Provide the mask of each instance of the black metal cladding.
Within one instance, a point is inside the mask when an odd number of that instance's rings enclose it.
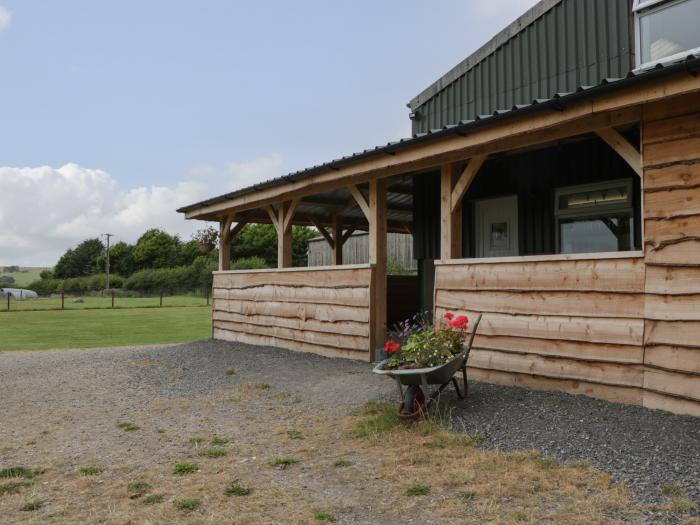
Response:
[[[596,86],[605,78],[624,78],[635,66],[633,36],[632,0],[563,0],[548,11],[430,98],[411,107],[417,116],[413,121],[413,133],[421,133],[475,118],[480,115],[491,115],[498,110],[524,104],[531,104],[533,100],[550,98],[554,93],[574,92],[580,86]]]
[[[474,242],[474,200],[512,195],[518,195],[520,255],[554,254],[556,250],[554,224],[554,194],[555,188],[625,178],[633,179],[635,210],[635,249],[641,249],[640,196],[639,177],[618,154],[600,139],[592,138],[539,150],[493,158],[484,164],[464,198],[462,211],[463,223],[463,257],[475,257]],[[418,259],[440,259],[440,178],[438,173],[415,176],[414,241],[414,256]],[[636,144],[640,140],[633,129],[628,138]]]

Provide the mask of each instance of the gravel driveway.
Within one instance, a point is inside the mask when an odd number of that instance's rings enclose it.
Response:
[[[94,436],[98,433],[114,434],[115,421],[143,421],[145,406],[153,428],[178,428],[189,435],[225,416],[196,410],[174,413],[165,405],[158,411],[158,400],[169,399],[184,404],[197,397],[212,395],[238,382],[267,384],[271,387],[313,402],[314,410],[335,415],[368,400],[395,400],[395,387],[389,380],[371,375],[369,365],[268,348],[204,340],[189,344],[149,347],[69,351],[0,352],[0,467],[12,464],[40,464],[47,451],[59,457],[51,468],[81,463],[88,457],[111,462],[135,453],[166,460],[168,444],[144,442],[144,450],[135,451],[122,432],[108,446]],[[469,399],[465,405],[449,393],[446,398],[454,427],[486,437],[483,447],[507,450],[537,449],[560,460],[585,460],[628,485],[641,502],[659,502],[661,485],[678,485],[700,508],[700,419],[557,393],[538,392],[471,382]]]

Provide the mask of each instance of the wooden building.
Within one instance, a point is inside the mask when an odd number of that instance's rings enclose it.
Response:
[[[187,218],[221,223],[220,266],[214,277],[214,338],[373,361],[384,341],[388,321],[396,317],[395,307],[485,314],[469,361],[472,377],[489,382],[569,392],[700,416],[700,74],[700,35],[686,21],[700,19],[700,0],[610,0],[627,17],[629,39],[591,34],[588,39],[606,38],[605,54],[575,54],[574,59],[632,64],[624,76],[576,85],[581,75],[560,75],[562,57],[553,60],[549,76],[541,49],[529,47],[544,61],[535,68],[518,39],[544,39],[556,46],[568,13],[581,15],[571,4],[597,6],[597,0],[544,0],[411,102],[414,123],[425,112],[441,126],[408,138],[182,208]],[[278,269],[229,272],[231,239],[247,222],[271,222],[278,231]],[[412,295],[392,285],[386,276],[387,232],[411,232],[420,277]],[[291,269],[291,225],[316,226],[331,248],[333,265]],[[343,244],[354,231],[368,231],[369,251],[366,264],[342,265]],[[553,87],[548,94],[523,103],[523,78],[534,71],[543,71],[536,88]],[[508,68],[494,56],[514,54],[518,48],[520,66]],[[488,111],[464,121],[464,111],[489,104]],[[598,27],[594,8],[582,12],[593,20],[570,22]],[[571,63],[567,70],[602,70]],[[473,71],[489,63],[489,75]],[[612,40],[626,48],[611,52]],[[479,91],[468,91],[478,77]]]

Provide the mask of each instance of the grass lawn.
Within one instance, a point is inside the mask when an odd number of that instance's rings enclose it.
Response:
[[[87,348],[184,342],[211,337],[211,309],[207,307],[190,307],[99,309],[66,310],[62,311],[0,311],[0,351],[13,350],[31,350],[69,348]]]
[[[10,310],[52,310],[61,308],[61,296],[43,297],[34,299],[16,300],[10,300]],[[65,295],[64,304],[64,309],[80,309],[111,308],[111,296],[88,296],[78,297]],[[115,299],[115,308],[131,308],[160,307],[160,296],[146,297],[117,297]],[[163,296],[163,307],[202,306],[206,305],[206,298],[200,295],[179,295],[175,296]],[[0,314],[7,310],[7,301],[0,301]]]

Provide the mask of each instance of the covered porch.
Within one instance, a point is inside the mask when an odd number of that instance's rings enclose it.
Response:
[[[369,361],[380,359],[394,300],[387,272],[386,232],[411,233],[419,271],[417,290],[402,303],[440,315],[445,311],[485,314],[469,364],[474,377],[494,382],[558,390],[700,415],[700,396],[696,374],[700,372],[696,350],[672,351],[663,336],[672,320],[700,321],[685,295],[677,297],[656,279],[661,276],[654,260],[657,239],[646,236],[644,230],[658,231],[659,211],[655,195],[645,193],[645,168],[660,164],[652,152],[666,121],[699,106],[700,78],[681,74],[636,83],[625,79],[612,90],[606,83],[582,92],[558,97],[363,152],[182,209],[186,217],[220,223],[220,270],[214,274],[213,337]],[[247,223],[274,224],[278,241],[278,269],[230,271],[231,240]],[[333,266],[292,268],[292,225],[316,227],[332,249]],[[369,255],[365,265],[342,265],[343,242],[355,231],[369,232]],[[577,215],[565,208],[600,202],[609,216]],[[516,211],[492,207],[492,215],[484,212],[486,201],[513,198]],[[587,245],[604,247],[599,251],[583,251]]]

